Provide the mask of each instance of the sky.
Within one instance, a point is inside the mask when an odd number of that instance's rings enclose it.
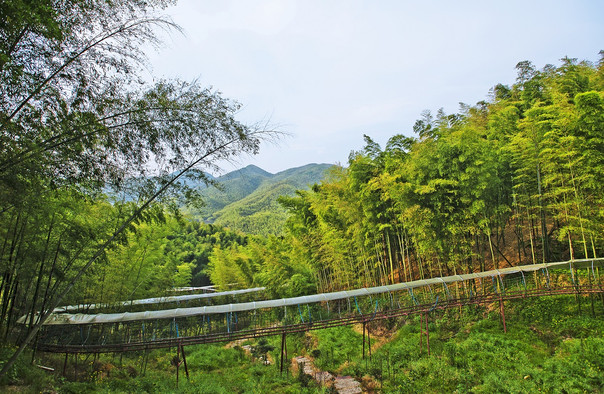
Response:
[[[252,164],[273,173],[311,163],[346,164],[350,152],[364,148],[364,133],[383,146],[395,134],[413,135],[412,128],[422,111],[444,109],[447,114],[458,112],[460,102],[472,105],[488,98],[490,89],[498,83],[510,85],[516,81],[516,63],[527,59],[540,69],[547,64],[559,65],[564,56],[597,62],[604,47],[604,1],[510,0],[491,1],[381,0],[181,0],[164,11],[184,32],[164,35],[162,48],[149,53],[149,73],[154,78],[178,78],[210,86],[244,106],[237,116],[242,123],[268,125],[287,134],[276,143],[263,143],[258,155],[242,157],[233,163],[222,163],[223,173]]]

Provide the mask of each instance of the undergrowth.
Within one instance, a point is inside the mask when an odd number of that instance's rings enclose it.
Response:
[[[367,324],[371,337],[371,356],[366,342],[366,358],[362,357],[362,325],[346,326],[287,336],[287,358],[284,363],[286,371],[280,374],[281,337],[269,337],[264,345],[269,350],[267,365],[244,349],[243,344],[257,345],[258,341],[252,340],[242,343],[189,346],[185,348],[190,380],[185,377],[184,365],[180,364],[178,387],[176,380],[175,349],[157,350],[149,353],[146,368],[144,352],[122,355],[80,356],[77,361],[71,356],[68,361],[65,376],[62,375],[64,355],[39,355],[32,367],[30,354],[23,355],[0,384],[0,391],[79,393],[93,392],[186,393],[302,393],[329,392],[329,388],[320,386],[307,376],[291,372],[292,357],[304,355],[312,359],[316,368],[339,376],[350,375],[361,381],[365,389],[377,392],[471,392],[475,393],[510,392],[602,392],[604,388],[604,305],[599,297],[594,297],[593,311],[590,297],[558,296],[538,299],[517,300],[505,303],[506,333],[497,304],[488,308],[471,306],[460,309],[432,312],[429,316],[430,355],[427,354],[425,334],[420,348],[419,316],[393,321],[374,321]],[[0,348],[0,360],[7,360],[14,348]],[[36,364],[54,368],[54,373],[39,369]]]

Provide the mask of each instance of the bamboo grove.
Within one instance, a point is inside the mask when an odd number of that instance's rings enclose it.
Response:
[[[180,178],[209,183],[205,171],[216,167],[215,163],[244,153],[256,154],[260,144],[271,132],[242,124],[234,118],[241,105],[221,96],[220,92],[200,86],[197,81],[160,80],[152,83],[145,82],[145,50],[159,43],[158,32],[180,30],[162,12],[172,0],[66,1],[35,1],[11,0],[0,5],[0,212],[0,344],[19,342],[20,348],[3,367],[0,376],[4,374],[57,304],[93,300],[106,302],[162,292],[175,286],[187,285],[196,274],[191,263],[180,258],[179,251],[167,251],[165,243],[171,231],[183,224],[178,210],[184,203],[197,204],[199,195]],[[42,310],[40,317],[27,323],[29,332],[16,336],[15,321],[21,314]]]
[[[602,256],[604,245],[604,60],[597,64],[565,58],[559,64],[538,70],[529,62],[519,62],[516,84],[494,86],[487,100],[472,106],[462,104],[457,114],[423,112],[413,128],[415,136],[395,135],[382,147],[366,135],[364,148],[350,154],[348,165],[334,167],[323,182],[279,201],[290,213],[282,236],[254,237],[198,223],[187,222],[179,210],[185,203],[198,204],[198,192],[177,178],[187,175],[198,181],[208,181],[202,170],[242,153],[257,154],[260,141],[276,133],[240,124],[235,118],[239,105],[194,82],[160,81],[149,86],[138,78],[144,56],[141,45],[156,42],[155,28],[178,28],[155,13],[171,1],[62,2],[13,0],[0,7],[7,22],[0,27],[0,305],[0,343],[10,342],[17,317],[36,311],[50,311],[57,303],[106,302],[156,296],[173,287],[213,283],[222,289],[264,286],[271,297],[284,297],[472,272],[506,266]]]
[[[565,57],[558,68],[550,65],[539,71],[529,62],[519,62],[517,82],[512,86],[496,85],[488,101],[469,106],[461,104],[460,114],[447,115],[440,109],[435,116],[426,110],[413,127],[417,137],[393,136],[383,149],[369,137],[365,136],[366,146],[360,151],[351,153],[347,167],[336,167],[328,180],[293,198],[281,199],[291,212],[287,229],[311,262],[319,290],[391,283],[437,276],[459,274],[500,267],[577,258],[599,257],[604,250],[604,61],[596,66]]]

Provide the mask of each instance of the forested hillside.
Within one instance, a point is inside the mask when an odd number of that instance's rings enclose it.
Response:
[[[5,375],[16,358],[33,339],[40,326],[59,303],[90,300],[110,301],[115,297],[130,297],[150,291],[164,291],[174,285],[188,283],[193,272],[164,253],[164,239],[170,236],[165,228],[179,219],[179,206],[198,203],[198,193],[179,179],[200,182],[208,181],[205,171],[216,167],[216,161],[233,159],[236,155],[257,153],[261,141],[277,133],[245,125],[235,118],[240,106],[211,88],[206,88],[197,83],[162,79],[150,83],[144,50],[159,43],[157,33],[180,30],[169,18],[161,14],[171,1],[45,1],[4,1],[0,6],[0,180],[0,344],[17,343],[21,346],[2,367],[0,378]],[[20,315],[42,311],[23,330],[15,322]],[[112,256],[125,259],[111,265]],[[150,234],[163,241],[159,243],[149,239]],[[108,190],[114,190],[112,198],[103,194]]]
[[[187,213],[196,218],[200,218],[204,221],[246,233],[265,236],[282,234],[287,215],[285,208],[278,203],[277,199],[281,196],[293,196],[296,190],[307,190],[312,185],[321,181],[331,165],[327,164],[309,164],[304,166],[290,169],[274,174],[269,173],[255,166],[250,165],[242,169],[237,170],[215,179],[215,186],[199,185],[200,193],[205,205],[198,209],[187,209]]]
[[[202,192],[204,206],[199,209],[199,212],[194,212],[207,221],[212,220],[212,215],[216,212],[228,205],[244,198],[255,191],[263,182],[271,177],[271,174],[255,166],[251,165],[244,168],[231,172],[219,177],[213,179],[216,182],[214,187],[203,184],[193,185]]]
[[[274,280],[286,280],[297,272],[298,285],[313,283],[321,291],[391,283],[435,276],[456,274],[512,265],[601,256],[604,249],[604,60],[595,65],[586,61],[564,58],[559,66],[548,65],[538,71],[528,60],[517,64],[517,82],[510,86],[499,84],[489,92],[488,99],[472,106],[461,104],[459,114],[425,111],[413,127],[416,136],[394,135],[383,148],[366,135],[364,148],[350,155],[348,167],[334,167],[328,178],[308,191],[298,191],[296,196],[279,200],[290,212],[285,240],[280,242],[281,252],[271,243],[265,254],[254,253],[242,246],[238,251],[247,257],[245,270],[258,273],[248,285],[264,281],[267,275]],[[213,264],[214,271],[237,266],[227,254]]]

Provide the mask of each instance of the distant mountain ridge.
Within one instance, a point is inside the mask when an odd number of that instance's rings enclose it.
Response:
[[[209,223],[215,223],[228,228],[252,234],[265,235],[273,234],[277,235],[281,233],[287,216],[286,210],[278,204],[277,198],[282,195],[293,196],[296,190],[307,189],[314,184],[320,182],[324,177],[331,164],[311,164],[289,169],[273,174],[266,171],[254,165],[250,165],[215,178],[218,187],[198,185],[206,205],[199,211],[189,211],[190,214]]]

